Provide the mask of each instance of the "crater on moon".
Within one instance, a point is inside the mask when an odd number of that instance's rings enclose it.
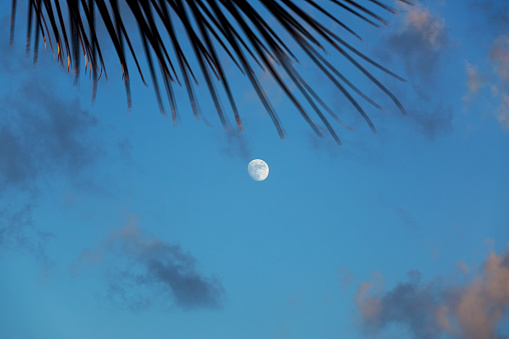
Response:
[[[254,159],[249,163],[248,168],[248,172],[249,174],[252,178],[253,179],[257,181],[262,181],[266,179],[269,173],[269,168],[266,162],[260,159]]]

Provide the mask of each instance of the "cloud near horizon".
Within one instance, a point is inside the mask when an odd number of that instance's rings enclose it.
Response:
[[[195,258],[186,252],[178,245],[171,245],[159,239],[147,237],[139,228],[135,220],[131,218],[129,224],[119,230],[112,232],[107,240],[94,250],[85,250],[72,268],[72,272],[76,273],[85,266],[101,266],[106,269],[108,278],[108,294],[107,298],[115,304],[122,304],[133,310],[138,310],[146,308],[158,302],[164,301],[163,307],[168,308],[171,303],[184,309],[209,308],[215,308],[221,306],[224,290],[218,279],[214,277],[205,277],[198,272]]]
[[[381,333],[384,329],[397,324],[402,325],[407,329],[417,338],[434,338],[445,337],[470,339],[481,338],[489,339],[508,338],[497,331],[502,319],[509,312],[509,251],[501,255],[490,253],[481,271],[468,282],[464,284],[454,281],[448,282],[443,279],[436,279],[426,283],[421,280],[421,274],[417,271],[409,272],[407,282],[398,283],[394,288],[386,292],[374,291],[375,284],[367,281],[360,284],[355,301],[360,315],[361,325],[362,330],[372,336]],[[464,265],[463,261],[460,266]]]

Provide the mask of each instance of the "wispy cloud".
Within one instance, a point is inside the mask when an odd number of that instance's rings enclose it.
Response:
[[[497,38],[494,42],[491,48],[490,53],[490,58],[493,64],[496,73],[499,78],[504,82],[509,82],[509,35],[502,35]]]
[[[417,76],[421,79],[429,82],[438,62],[441,57],[444,50],[449,47],[449,40],[444,19],[424,8],[420,7],[416,7],[408,12],[403,26],[388,38],[387,43],[384,47],[385,53],[383,57],[391,59],[397,56],[404,64],[407,74],[415,80]]]
[[[43,272],[49,270],[51,262],[45,248],[46,243],[55,235],[49,232],[43,232],[34,227],[32,217],[33,204],[29,203],[19,206],[10,202],[6,202],[0,210],[0,249],[27,253],[32,256],[41,263]]]
[[[218,138],[221,148],[221,152],[231,157],[240,157],[243,161],[247,161],[251,159],[251,149],[249,144],[245,138],[240,131],[231,129],[223,132],[223,130],[216,132],[220,134]]]
[[[472,32],[477,32],[482,28],[483,35],[482,38],[488,41],[493,41],[486,52],[490,65],[477,64],[477,65],[466,64],[466,72],[468,92],[464,96],[465,101],[472,101],[475,94],[485,87],[489,88],[491,93],[491,97],[483,102],[483,106],[487,108],[493,116],[495,116],[503,129],[509,131],[509,25],[507,25],[509,18],[509,6],[506,2],[488,0],[484,1],[471,1],[470,5],[472,17],[478,19],[471,25]],[[484,100],[479,95],[477,100]]]
[[[508,33],[509,29],[507,23],[509,20],[509,6],[505,1],[493,0],[476,0],[469,3],[470,8],[475,12],[474,18],[480,19],[480,22],[472,28],[475,31],[480,31],[485,32],[490,30],[494,30],[498,34]]]
[[[377,52],[384,63],[388,65],[393,64],[392,70],[403,67],[405,76],[411,83],[420,85],[412,88],[408,91],[398,94],[398,98],[403,102],[409,117],[408,121],[413,124],[417,131],[433,142],[435,138],[452,132],[453,111],[446,97],[437,97],[436,93],[442,89],[442,83],[435,81],[441,77],[438,72],[444,65],[452,48],[452,43],[449,36],[445,20],[440,14],[432,12],[427,8],[418,6],[409,10],[401,24],[390,31],[386,38],[382,40],[377,48]]]
[[[337,270],[337,280],[341,288],[346,288],[354,281],[355,277],[355,275],[346,267],[338,267]]]
[[[195,258],[187,253],[178,245],[172,245],[156,238],[150,238],[141,232],[133,217],[128,225],[117,231],[112,232],[107,240],[96,249],[84,251],[72,269],[75,274],[85,266],[93,265],[105,268],[108,273],[108,299],[115,303],[121,303],[134,310],[142,309],[160,301],[164,303],[163,308],[174,304],[185,309],[191,309],[203,307],[220,307],[224,293],[223,287],[215,277],[205,277],[198,272]]]
[[[497,78],[497,82],[494,86],[495,91],[493,91],[496,97],[500,100],[500,104],[496,113],[496,116],[501,125],[505,130],[509,131],[509,33],[498,37],[493,44],[490,51],[490,58]]]
[[[405,225],[409,227],[414,229],[417,228],[417,223],[410,212],[406,209],[402,207],[398,207],[396,210],[397,215]]]
[[[441,105],[436,105],[433,109],[423,110],[413,110],[412,119],[420,132],[426,136],[430,140],[434,140],[438,136],[446,134],[452,131],[453,112],[452,108],[445,108]]]
[[[466,70],[468,91],[464,98],[465,101],[470,101],[483,87],[490,87],[491,96],[490,101],[498,102],[495,107],[491,106],[495,116],[499,122],[502,128],[509,131],[509,35],[505,34],[497,37],[493,42],[490,48],[489,54],[489,58],[491,66],[491,72],[485,70],[490,75],[480,75],[476,66],[466,63]]]
[[[488,77],[480,73],[475,65],[473,65],[468,62],[465,63],[465,68],[467,79],[467,85],[468,91],[463,98],[464,101],[471,101],[472,97],[476,95],[483,86],[485,86],[488,80]]]
[[[36,81],[31,83],[25,83],[17,90],[17,94],[4,99],[3,104],[5,114],[0,123],[0,140],[3,146],[0,155],[0,190],[13,185],[20,188],[30,186],[42,172],[55,171],[77,171],[82,169],[93,161],[97,155],[99,147],[97,143],[91,142],[92,138],[88,134],[96,124],[96,120],[89,113],[81,108],[78,100],[67,100],[59,98],[53,93],[47,90],[41,82]]]
[[[100,148],[97,138],[92,137],[96,123],[95,118],[87,111],[81,108],[78,100],[63,97],[52,89],[52,85],[36,74],[24,79],[23,66],[30,72],[34,72],[23,56],[24,63],[18,60],[19,55],[2,50],[0,54],[0,68],[4,77],[10,76],[9,80],[3,79],[8,84],[0,97],[2,112],[0,124],[0,250],[20,250],[44,262],[47,267],[49,260],[44,250],[49,234],[39,230],[39,226],[32,220],[32,212],[36,207],[41,180],[49,176],[74,178],[97,159]],[[10,72],[18,72],[15,78]],[[12,65],[16,65],[15,69],[10,69]]]
[[[504,314],[509,310],[509,251],[499,256],[491,251],[481,271],[467,283],[437,279],[427,283],[421,281],[421,274],[417,271],[411,271],[408,275],[408,281],[399,283],[392,289],[386,292],[373,291],[374,284],[370,282],[363,282],[359,287],[355,301],[361,317],[361,328],[372,335],[379,333],[390,326],[396,324],[405,325],[416,338],[437,338],[443,335],[465,338],[503,338],[496,330]],[[469,270],[464,263],[460,261],[459,268],[465,273]]]

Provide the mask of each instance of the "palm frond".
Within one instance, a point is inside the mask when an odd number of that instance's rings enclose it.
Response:
[[[194,87],[198,83],[196,74],[200,73],[210,93],[221,122],[226,129],[230,126],[227,113],[220,102],[220,94],[216,84],[219,80],[227,97],[238,129],[244,129],[231,86],[225,74],[224,60],[219,57],[225,54],[249,80],[272,120],[281,139],[285,134],[282,124],[255,72],[254,67],[268,72],[314,131],[321,136],[320,129],[299,98],[303,97],[338,144],[342,143],[322,110],[323,109],[342,125],[350,129],[324,102],[308,83],[293,64],[300,62],[286,37],[291,37],[296,45],[349,101],[375,133],[375,127],[355,95],[378,109],[383,109],[365,94],[322,55],[328,47],[334,48],[355,68],[387,95],[404,115],[406,111],[398,100],[361,62],[366,63],[400,80],[405,81],[364,54],[335,33],[322,22],[309,14],[311,10],[338,25],[347,34],[362,40],[360,35],[339,18],[345,14],[356,17],[372,26],[388,25],[386,20],[377,12],[398,13],[395,9],[377,0],[329,0],[336,8],[332,11],[324,8],[324,3],[314,0],[305,0],[298,3],[291,0],[258,0],[257,6],[245,0],[125,0],[138,26],[147,64],[160,110],[166,114],[157,77],[162,77],[169,102],[173,123],[177,121],[178,114],[173,85],[185,86],[194,115],[199,120],[200,114]],[[142,80],[146,84],[138,54],[134,49],[120,11],[118,1],[92,0],[66,0],[68,23],[64,21],[63,12],[58,0],[28,0],[27,34],[26,49],[32,48],[36,64],[40,37],[53,48],[52,37],[56,44],[58,62],[74,72],[77,82],[80,72],[80,59],[83,55],[86,73],[92,74],[94,83],[92,98],[96,96],[97,81],[103,73],[107,78],[105,62],[97,34],[96,20],[101,20],[114,47],[120,63],[126,90],[128,108],[131,109],[130,74],[127,59],[132,57]],[[12,0],[11,44],[14,36],[16,0]],[[193,53],[199,67],[193,67],[189,59]],[[182,47],[187,37],[191,50]],[[412,1],[398,0],[412,6]],[[164,34],[169,38],[169,43],[164,42]],[[261,9],[271,15],[264,17]]]

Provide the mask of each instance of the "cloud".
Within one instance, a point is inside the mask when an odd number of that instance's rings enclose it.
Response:
[[[499,79],[506,84],[509,83],[509,35],[502,35],[497,38],[494,42],[491,48],[490,53],[490,58],[493,64],[496,73]]]
[[[355,278],[355,275],[346,267],[338,267],[337,270],[337,279],[340,287],[343,289],[347,287],[352,283]]]
[[[477,19],[481,19],[482,22],[472,28],[477,32],[485,32],[489,29],[494,29],[497,34],[503,33],[509,30],[507,23],[509,20],[509,7],[505,2],[496,0],[484,0],[480,1],[474,1],[470,2],[469,6],[475,13],[473,18]]]
[[[15,94],[5,99],[3,103],[6,115],[0,124],[0,139],[8,145],[0,155],[0,181],[3,186],[13,184],[18,185],[35,179],[42,172],[53,170],[79,170],[91,163],[98,153],[98,144],[92,142],[88,133],[96,124],[96,119],[80,107],[78,100],[67,100],[59,98],[53,93],[49,92],[41,82],[24,83]]]
[[[437,136],[444,135],[452,131],[453,112],[452,108],[445,108],[441,105],[436,105],[433,109],[425,111],[416,110],[412,111],[410,115],[412,120],[416,126],[418,130],[426,136],[430,140],[434,140]]]
[[[492,45],[489,55],[496,78],[492,87],[492,93],[495,98],[499,99],[499,104],[495,114],[502,128],[509,131],[509,35],[502,35],[497,38]]]
[[[488,78],[486,75],[480,74],[476,66],[473,65],[468,62],[465,63],[465,68],[467,79],[467,84],[468,92],[464,95],[463,100],[466,101],[470,101],[474,95],[478,93],[480,89],[486,85]]]
[[[470,101],[479,90],[484,87],[491,89],[492,97],[487,99],[478,98],[478,100],[483,100],[482,105],[489,108],[491,114],[496,117],[503,129],[509,131],[509,25],[507,25],[509,18],[509,5],[504,1],[484,0],[482,1],[470,1],[469,5],[472,21],[470,24],[471,36],[479,35],[479,39],[492,42],[489,48],[486,52],[491,69],[480,63],[477,65],[471,65],[467,63],[466,73],[467,77],[468,91],[464,98],[465,101]],[[477,78],[480,73],[482,78]],[[479,73],[477,67],[481,70]]]
[[[50,259],[45,249],[46,243],[55,236],[49,232],[42,232],[33,226],[32,211],[34,207],[32,203],[26,203],[21,206],[11,201],[4,203],[0,211],[0,249],[5,250],[19,251],[30,255],[36,259],[43,267],[41,273],[47,273],[52,264]]]
[[[361,282],[355,301],[361,318],[361,329],[372,336],[380,333],[389,326],[397,324],[403,325],[417,338],[437,338],[444,335],[459,338],[494,338],[503,338],[503,334],[497,333],[497,328],[504,316],[509,310],[509,251],[501,255],[491,252],[484,265],[482,270],[467,283],[451,282],[447,285],[440,278],[427,283],[421,281],[421,273],[412,270],[408,275],[408,281],[399,283],[391,290],[384,293],[380,291],[373,291],[374,284],[370,282]]]
[[[467,63],[466,69],[468,92],[464,95],[463,100],[468,102],[484,87],[489,86],[491,90],[491,95],[490,102],[496,102],[496,107],[491,106],[492,113],[497,119],[503,129],[509,131],[509,41],[509,36],[504,36],[496,39],[492,46],[490,53],[490,59],[493,70],[492,76],[483,76],[478,73],[476,67]]]
[[[428,9],[416,8],[410,10],[406,16],[406,19],[401,29],[389,37],[384,48],[385,52],[384,57],[391,60],[395,54],[401,58],[405,66],[406,71],[413,79],[417,76],[424,80],[431,81],[431,75],[436,68],[437,63],[441,56],[444,49],[448,48],[449,42],[443,18],[430,13]]]
[[[508,131],[509,131],[509,93],[501,95],[501,101],[499,109],[498,108],[497,118],[502,128]]]
[[[221,131],[217,132],[220,133],[219,140],[222,152],[227,155],[231,157],[238,157],[245,161],[249,161],[251,158],[251,149],[247,141],[240,131],[234,129],[230,129],[225,131]]]
[[[401,207],[399,207],[396,209],[396,213],[397,215],[405,225],[411,228],[417,228],[417,224],[411,213],[407,210]]]
[[[436,91],[445,90],[443,82],[435,82],[441,76],[438,71],[445,64],[447,55],[451,48],[451,43],[444,20],[440,15],[430,12],[428,8],[416,7],[408,11],[400,27],[390,31],[386,38],[377,46],[377,51],[384,64],[394,63],[392,69],[396,67],[404,67],[406,75],[410,82],[419,85],[413,87],[411,91],[397,93],[398,98],[403,102],[409,117],[408,121],[414,125],[418,131],[430,140],[452,132],[453,106],[446,103],[449,99],[445,97],[437,100]]]
[[[7,188],[25,191],[34,189],[38,177],[43,173],[67,171],[72,171],[73,177],[76,172],[92,163],[99,153],[99,143],[91,135],[97,123],[95,118],[87,111],[81,108],[78,99],[69,99],[59,93],[47,79],[54,75],[34,71],[23,57],[10,50],[0,52],[0,59],[3,71],[9,73],[9,65],[19,63],[19,58],[24,59],[25,73],[20,66],[18,72],[10,75],[8,81],[9,85],[0,99],[2,106],[2,117],[0,121],[0,143],[2,147],[0,154],[0,198]]]
[[[180,246],[168,244],[158,239],[145,236],[139,229],[133,218],[130,224],[119,230],[112,233],[107,241],[93,251],[85,250],[71,270],[75,273],[85,265],[106,266],[108,273],[108,299],[115,303],[121,303],[134,310],[143,309],[158,301],[164,301],[164,307],[168,307],[172,303],[184,309],[193,309],[203,307],[219,307],[225,290],[215,277],[206,277],[197,272],[195,258],[182,250]]]
[[[42,245],[37,241],[33,241],[32,237],[30,233],[36,233],[34,237],[44,238],[44,234],[41,234],[34,230],[26,231],[32,227],[32,223],[31,212],[34,206],[27,204],[18,209],[9,209],[5,208],[0,211],[0,218],[3,220],[0,228],[0,243],[3,248],[24,248],[33,254],[38,257],[42,257]]]
[[[36,208],[41,179],[50,176],[60,178],[62,174],[68,178],[75,178],[77,174],[95,161],[100,149],[97,139],[91,137],[97,122],[89,112],[80,108],[79,101],[64,97],[54,89],[51,83],[43,79],[40,72],[34,71],[23,55],[16,55],[12,49],[3,49],[0,53],[0,72],[6,85],[0,99],[2,106],[2,113],[0,123],[0,250],[21,251],[34,257],[47,267],[50,263],[44,248],[51,235],[40,230],[32,218],[32,211]]]

